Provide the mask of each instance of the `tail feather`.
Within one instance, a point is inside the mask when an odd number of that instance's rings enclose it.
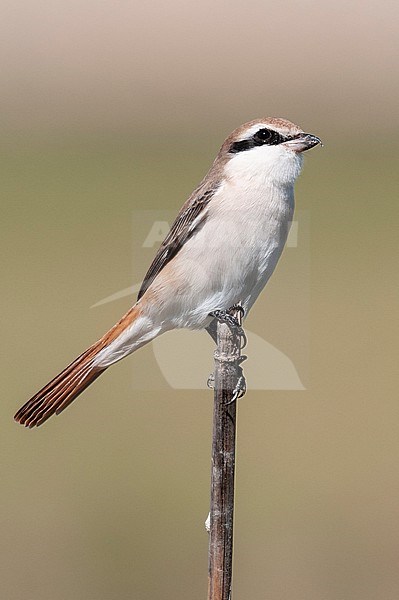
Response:
[[[113,361],[108,364],[96,364],[96,358],[100,352],[112,346],[112,342],[119,339],[130,325],[135,321],[140,313],[140,308],[136,304],[99,340],[79,356],[60,373],[38,392],[25,404],[19,410],[14,417],[17,422],[30,428],[42,425],[51,415],[60,413],[96,379],[104,372],[109,365],[123,357],[116,353]]]
[[[14,417],[16,421],[25,426],[31,428],[35,426],[39,426],[54,414],[59,414],[106,369],[93,366],[93,361],[97,353],[101,349],[101,345],[97,342],[76,359],[36,394],[18,411]]]

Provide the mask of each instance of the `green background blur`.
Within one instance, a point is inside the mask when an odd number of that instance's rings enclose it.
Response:
[[[202,525],[208,513],[212,393],[173,390],[164,385],[150,345],[106,373],[68,411],[32,432],[14,424],[12,416],[22,403],[119,318],[132,302],[128,297],[90,309],[97,301],[131,285],[144,275],[132,269],[132,214],[141,209],[176,211],[206,171],[225,136],[242,122],[264,115],[284,116],[324,139],[325,148],[310,152],[296,189],[297,207],[310,215],[310,277],[301,285],[293,251],[286,251],[267,289],[249,317],[246,325],[287,354],[299,349],[291,333],[302,316],[295,297],[308,297],[306,359],[294,362],[306,384],[306,391],[250,391],[239,404],[234,598],[282,600],[395,600],[399,597],[399,411],[396,382],[397,356],[394,337],[397,270],[398,11],[396,2],[239,1],[146,3],[86,1],[23,2],[2,5],[0,126],[2,295],[1,512],[0,599],[10,600],[204,599],[207,585],[207,536]],[[134,372],[154,383],[154,391],[135,389]]]

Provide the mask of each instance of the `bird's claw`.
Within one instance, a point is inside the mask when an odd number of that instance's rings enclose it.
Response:
[[[228,310],[223,309],[218,309],[208,314],[212,317],[218,321],[227,324],[230,328],[234,329],[236,333],[240,336],[241,340],[241,350],[245,347],[247,343],[247,338],[245,333],[238,320],[235,316],[230,313],[233,311],[240,311],[243,317],[245,313],[244,309],[239,305],[235,305]]]
[[[237,311],[241,313],[241,315],[242,319],[245,315],[245,311],[243,307],[239,304],[235,304],[231,307],[230,307],[228,312],[232,312]]]
[[[238,367],[239,371],[239,375],[235,388],[234,388],[232,397],[227,403],[226,401],[226,406],[227,406],[235,402],[240,398],[241,398],[245,395],[247,387],[246,386],[246,380],[241,367]],[[241,357],[245,360],[247,358],[245,357]]]
[[[230,405],[238,399],[244,396],[246,392],[246,380],[241,366],[241,363],[248,359],[246,355],[241,355],[237,360],[239,373],[236,385],[233,391],[232,398],[225,405]],[[215,376],[212,372],[207,379],[207,387],[214,390],[215,384]]]
[[[240,349],[244,348],[247,342],[247,337],[239,321],[232,313],[239,311],[242,318],[245,314],[243,307],[239,304],[235,304],[227,310],[217,309],[208,314],[219,322],[225,323],[239,335],[241,340],[241,345]],[[246,382],[241,365],[247,358],[247,356],[243,355],[237,358],[238,379],[233,392],[232,397],[226,404],[226,406],[232,404],[238,399],[244,396],[246,392]],[[208,388],[214,389],[215,385],[215,378],[214,373],[211,373],[207,381]]]

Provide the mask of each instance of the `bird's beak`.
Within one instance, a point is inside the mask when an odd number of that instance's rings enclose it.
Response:
[[[319,144],[323,146],[322,142],[320,138],[314,135],[302,132],[282,144],[294,152],[300,153],[312,148]]]

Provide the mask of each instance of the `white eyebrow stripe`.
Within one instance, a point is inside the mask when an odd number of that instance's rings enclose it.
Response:
[[[261,129],[268,129],[277,133],[283,136],[287,136],[296,135],[302,131],[298,129],[298,130],[294,131],[290,130],[289,128],[277,127],[270,124],[266,123],[259,122],[259,123],[253,125],[244,132],[236,141],[243,141],[249,139],[256,133]]]
[[[239,141],[245,140],[253,136],[255,133],[264,128],[274,130],[272,131],[277,131],[276,129],[264,123],[259,123],[250,127],[243,135],[243,137],[240,137]]]

